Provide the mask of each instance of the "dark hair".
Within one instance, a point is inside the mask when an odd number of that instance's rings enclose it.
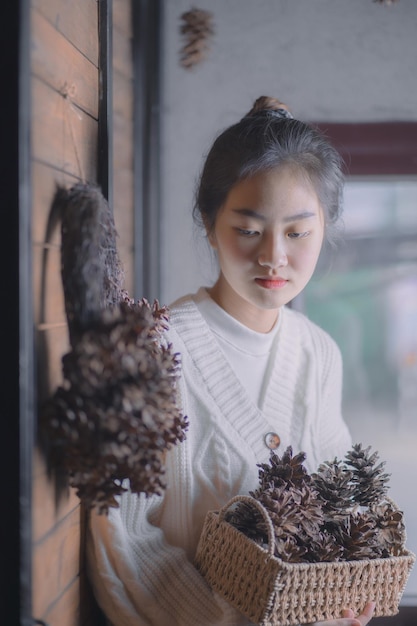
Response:
[[[284,165],[292,165],[313,184],[324,212],[327,238],[332,240],[342,209],[342,194],[344,178],[342,171],[342,158],[321,132],[309,125],[293,118],[285,104],[273,98],[262,96],[256,100],[251,110],[237,123],[224,130],[215,140],[208,154],[200,177],[193,214],[196,222],[205,227],[208,232],[213,229],[218,212],[224,203],[231,188],[239,182],[260,172]]]

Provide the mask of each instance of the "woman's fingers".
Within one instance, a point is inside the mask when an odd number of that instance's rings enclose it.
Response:
[[[358,621],[360,622],[361,626],[366,626],[364,625],[368,624],[372,617],[375,609],[375,602],[368,602],[363,611],[361,615],[357,616]]]
[[[331,620],[320,622],[316,622],[309,626],[366,626],[372,618],[374,612],[375,606],[375,602],[368,602],[363,611],[359,616],[355,616],[354,612],[350,609],[344,609],[342,612],[342,617],[338,619]]]

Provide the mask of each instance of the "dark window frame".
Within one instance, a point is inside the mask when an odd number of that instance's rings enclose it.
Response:
[[[135,277],[134,292],[137,299],[144,297],[151,301],[160,297],[161,273],[160,251],[161,247],[160,218],[160,104],[161,100],[160,71],[161,32],[163,5],[162,0],[133,0],[132,5],[133,33],[133,44],[132,49],[134,73],[134,219]]]
[[[32,455],[34,424],[34,365],[31,256],[30,113],[30,0],[20,0],[14,3],[1,6],[2,35],[0,39],[2,84],[7,85],[2,98],[1,133],[4,156],[2,160],[3,190],[3,207],[5,215],[5,234],[1,248],[3,259],[2,291],[4,295],[2,315],[3,338],[2,343],[4,365],[2,374],[3,448],[1,456],[3,483],[2,496],[6,507],[2,522],[2,586],[0,615],[5,623],[31,626],[31,499]]]
[[[99,0],[98,6],[99,16],[99,96],[98,141],[98,183],[104,196],[107,200],[110,208],[113,209],[113,51],[112,28],[112,0]]]
[[[349,176],[408,176],[417,175],[417,122],[400,121],[396,122],[386,121],[388,122],[363,123],[312,123],[317,127],[328,137],[341,154],[345,164],[345,173]]]

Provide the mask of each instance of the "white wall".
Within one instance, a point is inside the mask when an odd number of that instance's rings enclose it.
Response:
[[[205,242],[193,232],[191,213],[194,189],[204,154],[219,131],[245,114],[259,94],[276,96],[286,102],[299,119],[318,121],[354,121],[417,120],[417,0],[401,0],[389,6],[366,0],[200,0],[196,3],[180,0],[164,0],[164,13],[162,100],[162,277],[161,302],[168,304],[177,297],[210,282],[213,270],[205,252]],[[183,69],[178,62],[182,40],[179,30],[181,14],[193,6],[207,10],[213,14],[215,33],[207,60],[190,71]]]

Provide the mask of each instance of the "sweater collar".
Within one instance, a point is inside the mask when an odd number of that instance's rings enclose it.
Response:
[[[221,414],[225,416],[240,436],[246,440],[253,450],[257,459],[266,460],[269,456],[269,451],[264,442],[264,435],[269,432],[277,432],[281,439],[280,451],[284,449],[290,444],[291,432],[291,406],[293,402],[294,389],[288,386],[288,372],[295,369],[299,350],[299,339],[291,327],[291,317],[284,306],[281,310],[281,320],[274,344],[276,352],[262,411],[255,405],[238,379],[213,337],[210,329],[192,297],[185,297],[171,307],[170,322],[180,335],[210,394],[219,407]]]

